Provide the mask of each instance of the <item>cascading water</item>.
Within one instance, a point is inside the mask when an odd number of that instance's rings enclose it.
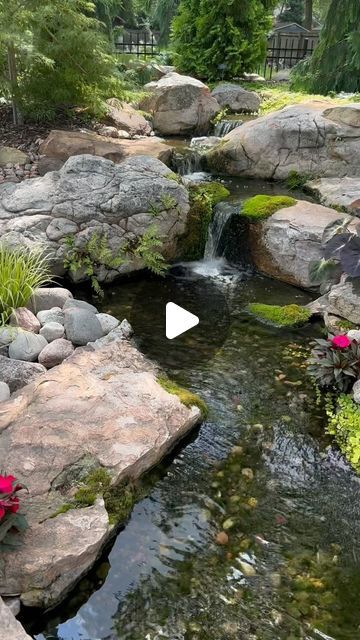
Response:
[[[227,225],[234,213],[232,207],[222,207],[224,206],[215,208],[213,219],[208,229],[208,235],[204,253],[204,260],[212,260],[221,257],[224,252],[225,246],[222,242],[224,232]]]
[[[214,136],[219,137],[223,137],[229,133],[236,128],[242,125],[243,124],[243,120],[222,120],[216,124],[214,130]]]
[[[203,152],[199,149],[195,147],[193,148],[186,147],[185,149],[180,152],[174,153],[172,161],[172,167],[175,172],[182,176],[188,175],[194,173],[201,172],[202,168],[202,160]]]

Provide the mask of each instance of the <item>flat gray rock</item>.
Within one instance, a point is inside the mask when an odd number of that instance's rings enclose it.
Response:
[[[356,281],[349,281],[332,287],[329,293],[329,304],[328,311],[360,326],[360,288]]]
[[[96,316],[100,323],[103,331],[103,335],[107,335],[110,331],[114,330],[120,323],[120,321],[112,315],[104,313],[98,313],[97,316]]]
[[[43,365],[47,369],[49,369],[60,364],[74,352],[74,348],[73,344],[69,341],[63,338],[59,338],[54,340],[43,349],[39,356],[39,363]]]
[[[305,184],[305,188],[311,193],[317,197],[322,204],[331,207],[340,207],[345,209],[353,215],[360,216],[360,176],[346,176],[341,179],[337,178],[323,178],[316,180],[310,181]]]
[[[260,105],[260,98],[257,93],[245,89],[239,85],[228,83],[224,83],[219,85],[212,91],[212,95],[222,107],[230,109],[233,113],[246,112],[258,112]]]
[[[3,402],[9,399],[10,397],[10,389],[7,383],[0,381],[0,402]]]
[[[65,309],[65,319],[64,324],[66,336],[74,345],[81,346],[85,346],[88,342],[92,342],[104,336],[102,327],[97,317],[93,312],[86,309],[75,307]]]
[[[9,348],[9,357],[16,360],[21,360],[31,362],[35,362],[43,348],[47,345],[47,341],[43,336],[26,331],[21,331],[10,345]]]
[[[48,322],[41,328],[40,333],[47,341],[49,343],[53,341],[64,337],[65,330],[63,325],[59,323],[55,322]]]
[[[21,361],[16,360],[0,355],[0,381],[6,382],[9,386],[11,393],[12,393],[20,389],[34,381],[47,370],[40,364]]]
[[[64,312],[67,309],[74,308],[86,310],[95,314],[99,313],[96,307],[85,301],[72,298],[66,301],[63,308]]]

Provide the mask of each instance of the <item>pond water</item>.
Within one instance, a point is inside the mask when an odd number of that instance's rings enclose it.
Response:
[[[32,614],[26,628],[38,640],[269,640],[319,639],[354,640],[360,637],[360,483],[324,435],[324,419],[304,369],[304,358],[310,340],[322,330],[314,324],[297,331],[276,330],[253,321],[244,310],[249,300],[276,304],[308,302],[311,297],[297,289],[254,274],[249,268],[242,270],[219,263],[219,269],[199,269],[197,265],[174,271],[165,280],[150,278],[145,282],[125,282],[107,289],[101,309],[132,320],[136,341],[145,351],[149,350],[170,377],[199,394],[209,405],[209,415],[202,427],[147,479],[147,496],[137,503],[128,522],[88,576],[80,583],[62,606],[47,615]],[[218,350],[213,349],[216,327],[198,327],[170,345],[163,337],[164,311],[164,286],[169,297],[186,295],[187,306],[201,303],[211,319],[210,297],[215,288],[228,305],[229,323]],[[269,191],[272,186],[236,181],[232,186],[233,200],[241,199],[244,193]]]

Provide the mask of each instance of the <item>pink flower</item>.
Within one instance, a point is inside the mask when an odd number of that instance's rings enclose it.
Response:
[[[5,476],[0,475],[0,493],[8,494],[13,492],[13,484],[16,479],[15,477],[11,475]]]
[[[0,521],[4,518],[6,511],[5,513],[5,508],[1,506],[0,507]]]
[[[351,343],[350,339],[345,335],[336,335],[332,340],[332,345],[337,348],[344,349],[349,347]]]

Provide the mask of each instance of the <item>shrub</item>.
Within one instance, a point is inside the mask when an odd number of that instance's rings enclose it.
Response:
[[[252,303],[247,306],[248,311],[257,317],[258,319],[279,327],[293,327],[300,326],[308,322],[312,313],[304,307],[295,304],[283,306],[270,305],[258,303]]]
[[[280,209],[290,207],[296,204],[296,199],[288,196],[278,196],[258,195],[244,201],[241,210],[241,215],[245,216],[251,221],[260,221],[266,219],[275,213]]]
[[[6,323],[10,316],[12,310],[26,305],[36,289],[49,282],[51,278],[48,260],[40,250],[31,250],[23,248],[14,249],[0,244],[0,324]]]
[[[350,396],[345,394],[341,394],[334,403],[332,397],[327,396],[326,411],[329,421],[327,427],[328,433],[334,436],[337,443],[341,451],[357,472],[360,472],[360,406],[354,402]]]
[[[208,233],[208,229],[212,219],[213,211],[214,206],[228,197],[230,193],[224,186],[219,183],[214,182],[209,184],[191,185],[189,189],[190,199],[190,211],[188,216],[186,230],[184,235],[180,241],[180,249],[183,259],[190,260],[197,260],[203,258]]]
[[[355,381],[360,375],[360,345],[354,340],[350,341],[345,335],[335,336],[329,334],[328,339],[318,339],[314,341],[314,345],[308,363],[308,372],[319,388],[331,389],[343,392],[349,391],[352,387]]]
[[[20,502],[17,493],[24,488],[23,485],[19,484],[15,477],[11,475],[0,475],[0,552],[15,550],[20,544],[19,533],[23,532],[27,527],[27,523],[25,518],[20,512]]]
[[[133,251],[134,256],[141,259],[145,267],[157,275],[164,275],[168,267],[168,266],[163,256],[159,250],[163,244],[162,240],[158,234],[157,226],[151,225],[145,232],[139,241],[136,247]]]

